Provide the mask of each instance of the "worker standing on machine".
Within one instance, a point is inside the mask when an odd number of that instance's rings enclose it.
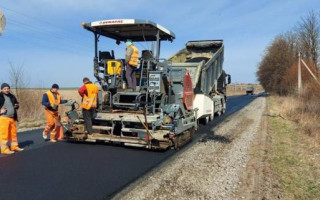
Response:
[[[63,133],[61,133],[61,131],[63,132],[60,120],[60,118],[58,110],[60,104],[63,104],[67,102],[67,100],[62,100],[60,95],[58,91],[60,89],[59,88],[58,84],[53,84],[50,90],[43,94],[42,103],[43,106],[45,106],[45,114],[47,121],[46,127],[45,128],[43,132],[43,138],[46,140],[48,137],[48,135],[51,131],[50,138],[50,142],[54,142],[53,143],[57,142],[57,139],[62,140]]]
[[[19,108],[19,104],[16,98],[13,94],[10,93],[10,87],[7,83],[3,83],[1,86],[0,99],[0,135],[1,154],[13,154],[15,150],[16,151],[22,151],[25,149],[19,148],[17,138],[17,129],[16,125],[17,117],[17,109]],[[8,141],[12,142],[11,143],[10,146],[10,150],[8,147]]]
[[[85,128],[88,134],[91,135],[93,134],[92,122],[96,115],[96,110],[98,107],[98,95],[99,87],[91,82],[86,76],[83,80],[84,85],[77,90],[82,98],[82,111],[84,122]]]
[[[126,67],[126,77],[128,85],[128,88],[133,90],[134,92],[136,88],[136,70],[138,65],[139,59],[139,51],[133,44],[131,40],[127,40],[126,43],[127,48],[126,49],[125,61]]]

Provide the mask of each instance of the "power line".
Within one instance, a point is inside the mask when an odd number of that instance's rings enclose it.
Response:
[[[65,42],[61,40],[63,40],[66,39],[65,38],[59,35],[53,34],[40,30],[38,27],[26,24],[26,23],[21,22],[10,19],[9,18],[8,22],[19,26],[20,27],[22,26],[23,28],[32,32],[43,34],[41,35],[44,38],[38,37],[35,35],[31,35],[31,37],[38,38],[42,39],[47,42],[46,38],[47,37],[43,36],[44,35],[50,36],[48,37],[55,39],[59,42]],[[75,43],[74,41],[65,40],[67,42],[71,44],[76,48],[83,48],[87,50],[89,50],[89,48],[80,45],[80,42]],[[40,34],[36,34],[38,35]]]
[[[48,24],[63,31],[63,32],[70,33],[72,32],[70,31],[66,31],[66,29],[60,26],[58,26],[50,22],[40,19],[39,19],[35,17],[29,16],[23,13],[10,9],[3,7],[5,9],[12,12],[29,18],[33,20],[39,21],[45,23],[46,25]],[[149,47],[147,40],[146,42],[145,40],[144,44],[140,43],[138,43],[142,48],[146,49],[151,50],[151,43]],[[74,38],[65,37],[58,34],[57,35],[56,37],[60,37],[62,39],[66,39],[71,40],[76,42],[80,42],[79,41],[74,39]],[[87,37],[80,35],[76,35],[87,39],[88,39]],[[27,26],[31,26],[33,25],[29,25],[25,24]],[[23,22],[19,22],[17,23],[21,23]],[[73,35],[73,32],[72,33]]]
[[[1,6],[3,9],[4,7],[4,9],[19,15],[29,18],[38,22],[41,22],[47,25],[50,25],[55,28],[62,30],[63,32],[70,33],[74,34],[74,32],[63,27],[52,23],[48,21],[46,21],[42,19],[40,19],[36,17],[30,16],[25,14],[8,8]],[[76,35],[82,37],[87,39],[86,37],[81,35]],[[73,40],[75,39],[72,38],[68,38]]]
[[[32,32],[37,34],[28,34],[33,38],[38,39],[43,41],[48,44],[48,40],[45,36],[45,35],[50,37],[50,38],[61,43],[65,43],[64,42],[68,43],[67,47],[71,47],[74,48],[78,50],[80,48],[84,50],[88,50],[92,51],[92,49],[81,45],[79,44],[83,43],[83,40],[75,39],[74,37],[70,37],[69,34],[71,34],[75,35],[73,31],[69,31],[69,30],[65,28],[39,18],[27,15],[18,11],[17,11],[1,6],[4,9],[13,13],[21,16],[26,17],[34,21],[41,22],[45,24],[45,25],[49,25],[55,29],[59,30],[64,33],[68,33],[66,34],[61,34],[51,31],[46,30],[39,26],[37,26],[33,24],[28,24],[24,22],[17,20],[12,19],[8,18],[8,22],[15,25],[19,27],[22,27],[32,33]],[[150,50],[151,48],[149,46],[147,41],[144,41],[144,43],[138,43],[142,48]],[[57,50],[67,51],[78,54],[76,51],[69,50],[65,48],[60,48],[62,47],[61,45],[59,49],[55,46],[53,47]],[[39,44],[39,42],[31,42],[33,43],[40,47],[50,47],[51,49],[53,48],[47,45]],[[86,38],[87,41],[88,39],[89,38],[79,34],[76,34],[76,37],[79,37]],[[17,32],[19,32],[25,35],[23,32],[15,30]],[[28,41],[29,43],[32,41]]]
[[[18,37],[7,36],[6,34],[5,38],[8,38],[12,40],[10,41],[17,41],[17,40],[24,43],[24,44],[27,43],[32,44],[41,48],[47,49],[50,50],[55,50],[61,52],[66,52],[74,54],[81,56],[77,50],[76,48],[75,50],[64,48],[66,47],[59,45],[60,46],[56,46],[48,45],[48,43],[44,44],[42,44],[38,42],[31,40],[24,40]],[[18,31],[17,31],[19,33],[23,33]]]
[[[69,44],[66,46],[72,46],[77,49],[80,48],[88,50],[91,49],[87,47],[80,45],[84,40],[75,39],[75,38],[65,34],[61,34],[43,29],[42,27],[33,25],[34,24],[27,24],[21,21],[19,21],[12,19],[10,19],[7,21],[19,27],[23,26],[25,29],[30,31],[31,32],[37,33],[37,35],[41,34],[42,35],[46,35],[50,37],[50,38],[57,39],[57,41],[62,42],[66,42]],[[39,21],[45,23],[46,25],[50,25],[56,29],[69,34],[72,32],[66,31],[66,29],[58,26],[46,21],[32,17],[14,10],[1,6],[5,9],[14,13],[31,19],[32,20],[39,22]],[[79,34],[74,34],[74,32],[71,33],[76,36],[76,37],[83,36]],[[43,38],[44,42],[48,42],[48,38]],[[30,35],[35,38],[36,38],[35,35]],[[87,36],[85,40],[88,40]]]

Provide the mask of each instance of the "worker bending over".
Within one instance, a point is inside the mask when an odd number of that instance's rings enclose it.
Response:
[[[86,76],[83,80],[84,85],[77,90],[82,98],[82,111],[84,122],[85,128],[88,134],[91,135],[93,134],[92,122],[96,115],[96,110],[98,107],[98,95],[99,87],[91,82]]]
[[[132,89],[134,92],[136,88],[136,70],[138,65],[139,59],[139,51],[133,44],[131,40],[127,40],[126,43],[127,48],[126,49],[125,61],[126,67],[126,77],[128,85],[128,89]]]
[[[48,135],[51,131],[50,138],[50,142],[56,142],[58,138],[59,140],[63,138],[59,138],[57,134],[58,131],[60,131],[61,125],[60,118],[58,110],[60,104],[63,104],[67,102],[67,100],[62,100],[60,95],[58,91],[59,90],[59,86],[57,84],[53,84],[50,90],[43,94],[42,103],[42,104],[45,108],[45,114],[47,121],[46,127],[45,128],[43,132],[43,138],[46,140],[48,137]]]
[[[17,113],[17,109],[19,108],[19,104],[16,98],[13,94],[10,93],[10,87],[7,83],[3,83],[1,86],[0,101],[0,134],[1,154],[13,154],[15,150],[16,151],[22,151],[25,149],[19,148],[17,138],[17,132],[16,121],[18,120]],[[10,143],[10,149],[9,150],[8,143],[9,141]]]

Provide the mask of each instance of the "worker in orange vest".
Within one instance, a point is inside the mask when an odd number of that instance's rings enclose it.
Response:
[[[126,77],[128,85],[128,89],[132,89],[134,92],[136,88],[136,70],[138,66],[139,58],[139,50],[133,44],[131,40],[127,40],[126,43],[127,48],[126,49],[125,61],[126,67]]]
[[[51,131],[50,138],[50,142],[54,142],[53,143],[57,142],[57,139],[61,141],[64,137],[60,135],[64,133],[63,132],[62,127],[58,110],[60,104],[63,104],[67,102],[67,100],[62,100],[61,97],[60,93],[58,92],[59,88],[58,84],[53,84],[50,90],[43,94],[42,102],[42,106],[43,104],[45,108],[45,114],[47,121],[46,127],[45,128],[43,132],[43,138],[46,140],[48,137],[48,135]]]
[[[93,134],[93,130],[92,125],[94,117],[95,119],[96,114],[96,110],[98,107],[98,95],[99,87],[91,82],[86,76],[83,80],[84,85],[77,90],[82,98],[82,111],[84,122],[85,128],[88,134],[91,135]]]
[[[10,87],[7,83],[3,83],[1,86],[0,101],[0,138],[1,154],[13,154],[15,150],[16,151],[21,151],[25,150],[23,148],[19,148],[17,138],[17,132],[16,121],[18,120],[17,115],[17,109],[19,108],[19,104],[16,98],[13,94],[10,93]],[[8,143],[9,141],[10,143],[10,149],[9,150]]]

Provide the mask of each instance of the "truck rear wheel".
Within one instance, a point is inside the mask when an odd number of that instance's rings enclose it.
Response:
[[[204,125],[207,125],[209,122],[209,116],[208,116],[204,118],[200,118],[199,120],[199,124],[200,123]]]
[[[209,121],[213,121],[214,117],[214,113],[209,116]]]
[[[224,114],[226,111],[226,104],[224,98],[222,101],[222,107],[221,114]]]

